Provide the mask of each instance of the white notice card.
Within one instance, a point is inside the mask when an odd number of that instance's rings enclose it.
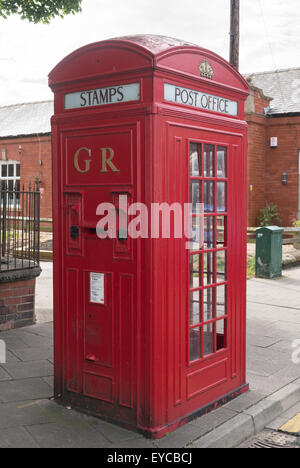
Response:
[[[105,304],[105,285],[104,278],[105,280],[105,275],[100,273],[90,273],[90,302],[92,303],[101,304]]]

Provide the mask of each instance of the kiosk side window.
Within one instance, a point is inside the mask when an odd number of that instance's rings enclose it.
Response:
[[[200,360],[227,347],[227,325],[228,321],[227,296],[227,224],[228,211],[227,202],[228,178],[228,148],[212,144],[190,143],[190,202],[192,206],[191,216],[192,220],[191,227],[194,239],[195,231],[199,231],[196,242],[192,242],[190,253],[190,310],[189,314],[190,362]],[[198,204],[204,205],[204,218],[197,208]],[[201,230],[204,236],[199,235]]]

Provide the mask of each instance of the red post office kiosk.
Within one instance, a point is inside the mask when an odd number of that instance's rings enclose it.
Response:
[[[55,399],[112,422],[137,430],[153,438],[158,438],[237,396],[248,389],[245,378],[246,280],[246,172],[247,128],[244,118],[244,102],[248,94],[248,85],[241,75],[225,60],[213,53],[192,44],[160,36],[134,36],[114,39],[92,44],[75,51],[56,66],[49,76],[50,85],[55,95],[55,114],[52,119],[53,143],[54,293],[55,347]],[[175,223],[175,207],[189,206],[191,232],[203,226],[203,240],[196,236],[187,248],[188,236],[178,235],[178,217]],[[117,230],[98,226],[111,206],[115,207]],[[170,220],[170,238],[164,235],[160,222],[164,209]],[[121,229],[121,216],[126,218],[128,229]],[[130,232],[134,225],[139,235],[134,237]],[[108,236],[99,237],[99,230]]]

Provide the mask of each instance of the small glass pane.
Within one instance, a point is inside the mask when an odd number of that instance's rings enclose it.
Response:
[[[216,288],[216,308],[217,318],[225,316],[227,312],[226,303],[227,286],[223,285]]]
[[[190,143],[190,175],[194,177],[198,177],[201,176],[202,172],[201,153],[201,144],[194,143]]]
[[[197,327],[199,328],[191,329],[190,332],[190,361],[192,362],[201,359],[202,353],[201,347],[202,349],[201,343],[202,339],[201,334],[201,327]]]
[[[227,328],[227,321],[225,320],[219,320],[221,321],[217,321],[217,351],[226,348],[227,344],[226,345],[227,338],[226,340]]]
[[[2,166],[2,177],[7,177],[7,166],[8,165],[4,164]]]
[[[190,323],[191,325],[195,325],[201,323],[201,309],[202,295],[202,291],[196,291],[191,293],[190,294]]]
[[[207,212],[213,212],[214,210],[214,182],[209,181],[205,181],[204,184],[204,211]]]
[[[8,167],[8,176],[10,177],[14,177],[14,166],[13,164],[9,164]]]
[[[214,283],[214,273],[215,269],[214,262],[214,255],[213,251],[208,253],[204,253],[203,260],[203,275],[204,285],[210,285]]]
[[[217,211],[220,212],[225,212],[227,207],[226,198],[226,182],[218,182],[217,185]]]
[[[212,323],[204,326],[203,335],[204,352],[204,356],[207,356],[214,353],[214,324]]]
[[[8,200],[10,204],[13,202],[14,198],[14,182],[13,180],[9,180],[8,183]]]
[[[203,218],[202,216],[200,217],[192,217],[191,220],[190,244],[190,250],[195,251],[201,250],[203,246]]]
[[[20,199],[20,180],[17,180],[15,184],[15,189],[16,191],[15,196],[18,203]]]
[[[217,177],[220,178],[226,178],[227,176],[227,149],[222,147],[218,147],[217,154]]]
[[[226,217],[220,216],[221,217],[217,217],[217,244],[219,244],[225,247],[226,245]]]
[[[225,282],[226,280],[226,251],[218,251],[217,254],[217,282]]]
[[[202,203],[202,182],[194,181],[192,181],[190,185],[190,202],[192,206],[192,213],[195,214],[200,214],[201,212],[201,208],[200,204]]]
[[[20,164],[17,164],[16,167],[16,176],[19,177],[20,177]]]
[[[193,289],[198,288],[200,287],[201,271],[201,256],[198,254],[194,255],[190,255],[190,288]]]
[[[203,305],[204,311],[203,309],[204,318],[204,322],[212,320],[214,317],[214,294],[215,296],[214,288],[210,288],[208,289],[204,289],[203,292]]]
[[[215,238],[214,223],[215,218],[211,216],[209,217],[205,217],[204,222],[204,245],[205,249],[209,249],[214,248],[215,245],[214,236]]]
[[[204,145],[204,177],[214,177],[214,172],[215,174],[214,167],[215,163],[214,150],[214,146],[212,145],[206,145],[208,144]]]

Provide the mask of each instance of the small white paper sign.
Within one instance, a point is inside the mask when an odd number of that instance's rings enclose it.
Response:
[[[100,304],[104,304],[105,302],[105,275],[100,273],[90,273],[90,302],[93,303]]]

